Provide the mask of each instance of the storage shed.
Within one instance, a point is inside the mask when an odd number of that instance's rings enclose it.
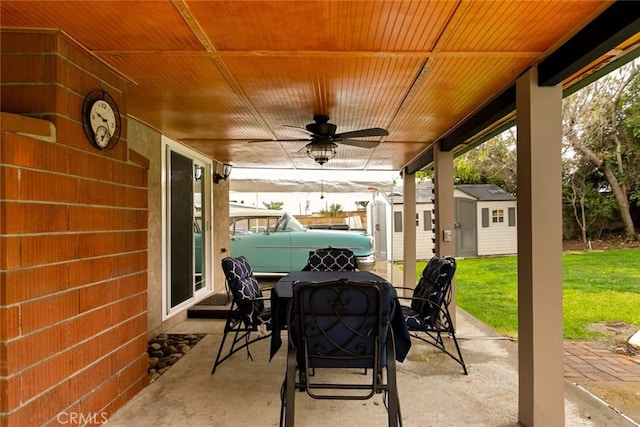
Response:
[[[515,254],[517,250],[516,210],[517,198],[494,184],[465,184],[455,186],[454,191],[456,238],[456,257],[468,257]],[[402,261],[404,257],[403,250],[403,230],[408,224],[403,224],[403,187],[399,186],[388,192],[380,192],[375,195],[368,214],[374,239],[376,255],[381,259],[396,261]],[[434,253],[434,230],[435,224],[433,198],[433,183],[428,180],[416,185],[416,256],[418,260],[430,259]]]
[[[504,255],[517,253],[517,239],[516,216],[517,198],[494,184],[465,184],[455,186],[454,191],[454,197],[456,221],[456,256],[463,257],[494,255]]]
[[[403,187],[395,186],[392,191],[375,193],[374,202],[369,205],[369,216],[372,226],[376,256],[381,259],[400,261],[404,260],[403,244],[404,238],[403,231],[409,224],[403,224]],[[415,222],[416,232],[416,256],[418,260],[427,260],[433,256],[435,246],[433,229],[435,225],[433,214],[433,183],[429,180],[416,185],[416,218]]]

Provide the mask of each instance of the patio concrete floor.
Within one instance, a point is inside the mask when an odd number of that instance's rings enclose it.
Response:
[[[250,346],[254,361],[248,360],[245,352],[239,352],[219,366],[214,376],[209,374],[222,336],[224,319],[188,319],[166,333],[184,334],[191,333],[207,334],[204,338],[178,362],[121,408],[106,423],[111,427],[184,426],[257,427],[278,425],[280,412],[280,391],[284,377],[286,360],[286,346],[282,347],[277,355],[269,362],[269,340],[264,340]],[[497,427],[518,426],[518,391],[517,342],[506,339],[464,311],[457,309],[457,334],[469,374],[464,375],[460,366],[447,356],[430,346],[414,340],[407,359],[397,365],[403,425],[409,427],[456,427],[460,426]],[[302,392],[296,393],[295,410],[297,427],[370,427],[387,425],[386,411],[380,394],[364,401],[315,400]],[[626,427],[639,425],[623,413],[619,413],[601,399],[565,379],[565,426]],[[398,286],[402,284],[402,272],[388,263],[378,263],[375,272]],[[277,278],[259,278],[262,286],[274,285]]]
[[[252,345],[253,363],[241,351],[219,366],[215,375],[209,375],[221,337],[224,321],[216,319],[189,319],[172,329],[169,333],[202,333],[207,335],[179,361],[158,379],[144,389],[109,419],[108,426],[137,426],[277,426],[279,421],[280,394],[285,368],[286,349],[282,348],[272,361],[268,361],[269,339]],[[498,427],[517,426],[518,390],[516,360],[516,343],[504,339],[463,311],[458,311],[458,335],[470,375],[465,376],[459,365],[430,346],[414,343],[406,361],[398,365],[398,382],[404,426],[483,426]],[[313,400],[304,393],[296,393],[296,425],[317,427],[328,426],[386,426],[386,411],[380,394],[366,401]],[[588,393],[566,381],[565,394],[566,426],[629,426],[634,424]]]

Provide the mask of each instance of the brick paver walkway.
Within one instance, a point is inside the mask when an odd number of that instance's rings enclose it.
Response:
[[[600,347],[595,343],[579,341],[564,341],[564,364],[565,378],[573,382],[580,383],[585,381],[606,382],[616,381],[627,382],[640,382],[640,355],[632,356],[621,354],[617,354],[605,348]]]

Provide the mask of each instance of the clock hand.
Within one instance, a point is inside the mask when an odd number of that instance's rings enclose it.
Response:
[[[99,115],[97,116],[101,118],[103,122],[108,123],[108,120],[103,117],[100,113],[96,112],[97,115]]]

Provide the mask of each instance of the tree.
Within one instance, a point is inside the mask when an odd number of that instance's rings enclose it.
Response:
[[[343,214],[343,212],[342,208],[340,204],[332,203],[327,210],[323,209],[320,212],[321,215],[327,217],[332,217],[339,216]]]
[[[626,237],[633,240],[637,239],[631,213],[631,205],[640,206],[640,60],[606,76],[566,98],[563,105],[563,160],[564,172],[563,185],[565,206],[574,206],[566,213],[575,218],[585,240],[587,234],[602,229],[607,214],[609,220],[619,215],[624,227]],[[512,128],[453,160],[455,184],[475,184],[490,183],[500,186],[512,194],[517,195],[516,150],[515,128]]]
[[[454,160],[454,175],[456,184],[494,184],[501,187],[511,194],[516,194],[517,186],[516,151],[516,143],[515,128],[511,128],[498,135],[476,148],[460,156]]]
[[[628,166],[626,170],[629,194],[629,198],[636,203],[636,206],[640,206],[640,74],[638,71],[638,63],[636,63],[636,75],[623,93],[620,98],[620,120],[619,133],[627,144],[627,158]]]
[[[565,223],[578,224],[583,243],[587,246],[589,236],[600,237],[604,225],[609,221],[615,208],[616,203],[612,196],[600,191],[601,186],[597,183],[602,180],[602,174],[589,162],[583,162],[567,160],[563,165],[563,198],[565,206]]]
[[[284,204],[284,202],[280,201],[273,201],[269,202],[263,202],[263,205],[267,208],[265,209],[274,210],[280,210]]]
[[[633,135],[637,128],[638,98],[624,91],[636,88],[640,66],[634,63],[610,74],[566,98],[563,107],[563,135],[565,142],[575,150],[576,154],[589,160],[603,175],[617,203],[627,239],[634,240],[638,238],[636,234],[630,211],[630,194],[637,200],[638,196],[638,175],[637,168],[640,163],[638,153],[638,138]],[[627,118],[632,119],[627,124]]]

